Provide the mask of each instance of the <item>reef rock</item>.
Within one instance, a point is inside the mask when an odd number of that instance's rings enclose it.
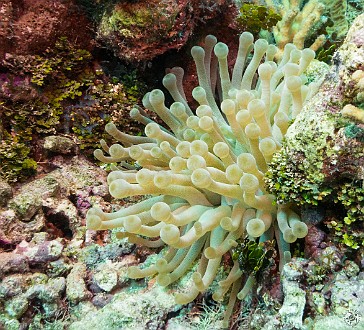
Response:
[[[194,32],[197,25],[218,17],[223,16],[226,10],[233,5],[226,0],[210,1],[169,1],[171,0],[157,1],[115,1],[113,7],[106,9],[104,4],[93,4],[96,10],[100,10],[100,17],[95,18],[97,26],[96,30],[97,34],[97,40],[105,45],[114,52],[115,55],[121,59],[131,62],[149,61],[157,56],[174,49],[179,49],[184,46]]]
[[[76,143],[69,138],[60,136],[47,136],[46,138],[45,136],[43,147],[46,151],[61,154],[75,154],[77,147]]]
[[[356,234],[350,238],[347,234],[343,236],[344,244],[357,249],[363,232],[362,227],[364,216],[364,187],[363,183],[364,177],[364,44],[362,33],[364,26],[364,13],[356,18],[343,44],[336,52],[333,57],[333,62],[326,75],[322,75],[322,70],[315,75],[322,76],[322,83],[315,96],[305,103],[301,112],[289,128],[285,137],[286,141],[281,151],[275,155],[271,167],[271,175],[267,183],[271,191],[276,195],[279,202],[293,201],[301,205],[317,206],[319,211],[325,203],[335,203],[337,211],[335,215],[340,217],[340,213],[346,212],[344,227],[357,220]],[[312,225],[318,224],[325,215],[317,213],[314,217],[312,212],[303,212],[306,222]],[[353,228],[345,227],[345,231],[353,232]],[[331,221],[331,227],[337,226],[337,222]]]
[[[333,64],[316,96],[309,101],[288,131],[286,137],[288,148],[288,152],[297,163],[298,171],[311,180],[319,184],[326,182],[334,182],[343,178],[354,180],[364,180],[364,123],[363,119],[364,109],[364,41],[361,33],[364,27],[364,15],[360,15],[354,22],[343,44],[334,55]]]
[[[103,308],[95,312],[93,311],[89,313],[79,321],[71,324],[69,330],[75,330],[90,329],[90,327],[108,329],[160,329],[164,326],[166,315],[174,312],[181,307],[176,306],[171,295],[155,286],[151,291],[132,293],[121,292],[115,295],[113,300]]]
[[[12,196],[12,189],[10,185],[5,181],[4,180],[0,180],[0,206],[4,206]]]
[[[0,210],[0,246],[11,246],[25,240],[29,241],[38,232],[45,229],[50,238],[62,237],[71,239],[83,224],[82,217],[90,206],[92,200],[97,200],[108,196],[105,175],[102,170],[81,156],[67,157],[58,156],[49,159],[50,167],[57,168],[45,175],[36,178],[18,189],[14,189],[14,197],[7,202],[7,209]]]
[[[68,0],[64,1],[58,0],[54,1],[40,0],[5,0],[0,2],[0,60],[4,58],[5,53],[9,53],[21,55],[30,54],[38,54],[44,51],[48,47],[53,46],[54,42],[61,37],[67,37],[69,41],[83,48],[89,49],[92,48],[92,36],[90,36],[89,22],[87,18],[78,8],[74,0]]]

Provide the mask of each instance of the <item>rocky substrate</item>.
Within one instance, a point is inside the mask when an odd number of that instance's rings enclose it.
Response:
[[[123,240],[116,240],[113,232],[96,233],[85,229],[84,218],[86,210],[97,202],[103,209],[120,208],[120,203],[114,205],[109,195],[106,182],[106,172],[78,154],[76,145],[65,137],[61,138],[51,137],[44,141],[43,146],[49,157],[49,162],[34,180],[15,188],[2,182],[0,192],[2,199],[0,241],[0,329],[89,329],[90,327],[108,329],[199,329],[203,326],[213,329],[221,329],[224,307],[211,301],[211,292],[207,292],[188,306],[175,305],[172,292],[189,286],[189,274],[172,288],[163,289],[151,279],[137,281],[129,279],[126,274],[127,267],[156,256],[149,249],[138,247]],[[306,240],[305,258],[293,258],[283,269],[280,282],[273,271],[271,284],[260,282],[249,302],[237,307],[231,329],[328,329],[350,329],[349,321],[364,327],[361,317],[364,313],[360,300],[364,293],[364,254],[359,250],[356,254],[356,263],[346,258],[345,250],[331,243],[332,237],[316,226],[312,226]],[[131,199],[122,203],[132,203]]]

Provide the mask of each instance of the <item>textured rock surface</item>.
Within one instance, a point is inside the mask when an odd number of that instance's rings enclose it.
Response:
[[[21,242],[17,247],[15,251],[16,255],[25,256],[30,264],[34,265],[35,264],[44,264],[48,262],[57,260],[61,255],[63,249],[63,245],[57,240],[50,241],[45,241],[38,244],[27,243],[26,241]]]
[[[79,321],[72,324],[69,328],[71,330],[79,330],[88,329],[92,327],[107,329],[159,329],[163,327],[167,313],[177,309],[172,296],[167,293],[161,288],[156,287],[151,290],[144,293],[139,292],[135,293],[129,293],[125,292],[115,295],[114,298],[108,305],[96,312],[91,312]]]
[[[12,253],[0,253],[0,278],[4,276],[5,274],[12,273],[25,272],[29,270],[28,262],[27,258],[24,256],[16,254],[11,252]]]
[[[9,203],[10,208],[16,212],[16,213],[22,221],[30,221],[38,212],[41,208],[42,204],[45,199],[57,196],[59,192],[59,184],[55,178],[50,175],[39,179],[35,180],[28,184],[23,186],[20,190]]]
[[[8,208],[0,211],[0,239],[4,241],[4,244],[12,244],[31,239],[36,231],[38,232],[45,228],[48,233],[54,237],[65,237],[72,238],[83,224],[82,216],[90,206],[92,201],[101,201],[101,197],[108,197],[104,172],[99,168],[81,156],[69,158],[65,158],[61,156],[55,156],[52,160],[53,168],[56,167],[53,171],[26,184],[22,185],[20,189],[15,190],[14,197],[8,201]]]
[[[118,281],[118,275],[116,269],[109,263],[105,263],[101,265],[100,265],[95,273],[93,277],[93,279],[95,283],[99,288],[105,292],[109,292],[113,290],[117,285]]]
[[[23,273],[25,274],[11,275],[2,280],[0,287],[0,300],[4,307],[1,311],[0,316],[0,324],[5,324],[5,329],[13,329],[9,326],[14,323],[18,324],[16,319],[20,319],[27,311],[32,310],[32,306],[36,300],[39,308],[43,309],[45,318],[52,318],[56,317],[57,313],[62,313],[64,310],[61,297],[65,289],[65,278],[61,277],[55,278],[48,278],[45,274],[37,273]]]
[[[287,263],[289,264],[284,265],[282,273],[281,278],[283,289],[284,297],[284,301],[279,313],[281,316],[281,320],[284,327],[300,329],[302,326],[303,315],[306,302],[306,295],[304,290],[300,287],[299,283],[303,276],[303,270],[299,262],[294,263],[296,264]]]
[[[0,180],[0,207],[6,205],[8,201],[12,196],[12,189],[11,187],[6,181]]]
[[[63,154],[73,154],[77,151],[77,146],[74,141],[68,138],[60,136],[47,136],[44,140],[44,144],[43,146],[46,151]]]
[[[92,39],[90,36],[89,23],[85,15],[80,12],[77,7],[74,0],[61,1],[35,0],[26,0],[22,1],[14,0],[5,0],[0,3],[1,22],[0,29],[0,59],[1,61],[6,53],[23,54],[36,54],[44,51],[47,47],[52,46],[58,38],[66,36],[72,42],[86,48],[90,48]]]
[[[66,286],[67,284],[66,293],[67,299],[72,303],[77,303],[91,298],[91,292],[88,291],[86,286],[85,279],[87,276],[87,272],[85,265],[79,263],[74,265],[71,271],[66,280]]]
[[[364,131],[364,124],[352,116],[343,117],[340,113],[349,102],[360,109],[359,111],[364,112],[362,101],[358,97],[364,90],[364,85],[360,84],[353,75],[356,71],[364,71],[364,44],[358,36],[364,25],[364,15],[360,15],[354,22],[343,44],[335,54],[333,58],[333,65],[325,78],[324,82],[316,96],[307,103],[293,125],[289,129],[286,136],[288,151],[296,161],[302,165],[299,170],[306,168],[306,176],[322,182],[334,182],[340,178],[350,178],[354,180],[364,180],[364,141],[363,137]],[[354,136],[349,134],[348,129],[352,125],[356,125],[358,134]],[[339,123],[345,120],[344,124]]]
[[[331,307],[327,316],[322,318],[318,317],[315,321],[313,327],[314,330],[318,330],[329,329],[338,330],[360,329],[364,328],[364,307],[362,303],[362,298],[364,294],[364,280],[355,276],[351,278],[338,274],[335,281],[332,283],[331,294]]]
[[[179,1],[177,2],[168,0],[158,1],[153,0],[151,1],[117,1],[107,10],[103,12],[102,16],[97,25],[97,39],[113,51],[117,57],[130,62],[135,62],[151,60],[157,56],[174,49],[179,49],[184,46],[194,32],[198,23],[205,23],[211,19],[215,19],[223,15],[232,4],[228,1],[224,0],[212,1]]]

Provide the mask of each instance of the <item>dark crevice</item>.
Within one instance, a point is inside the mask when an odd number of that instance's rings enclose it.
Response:
[[[54,238],[60,237],[68,239],[72,239],[73,235],[72,231],[69,226],[69,219],[63,212],[53,213],[52,214],[52,210],[46,207],[43,207],[43,211],[45,215],[47,220],[46,225],[46,230],[48,234]]]

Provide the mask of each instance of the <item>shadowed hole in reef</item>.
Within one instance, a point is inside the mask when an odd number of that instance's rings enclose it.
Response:
[[[19,329],[28,329],[26,324],[30,323],[33,318],[37,315],[41,316],[40,319],[40,325],[46,325],[56,320],[62,320],[65,316],[67,312],[67,307],[61,304],[59,304],[57,309],[49,309],[50,306],[42,299],[38,297],[34,296],[34,297],[30,296],[28,302],[28,308],[25,312],[21,318],[22,323]]]
[[[4,253],[5,252],[10,252],[16,249],[16,245],[17,244],[13,243],[5,238],[0,237],[0,249],[2,249]]]
[[[51,209],[44,206],[43,211],[47,219],[46,224],[46,229],[47,233],[55,238],[60,237],[68,239],[72,239],[73,235],[71,230],[69,226],[69,218],[62,212],[53,213]]]

